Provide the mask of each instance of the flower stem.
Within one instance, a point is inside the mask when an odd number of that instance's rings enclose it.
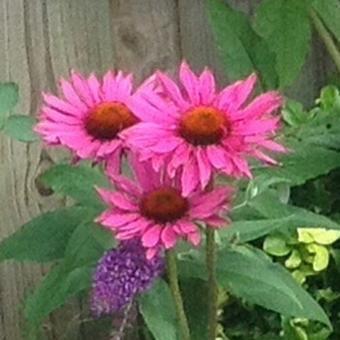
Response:
[[[332,37],[325,26],[322,21],[317,14],[312,8],[309,13],[313,24],[315,28],[323,42],[329,54],[333,60],[339,72],[340,72],[340,53],[335,43],[334,42]]]
[[[168,277],[172,293],[175,303],[176,311],[179,324],[181,333],[181,340],[190,340],[190,332],[187,319],[185,314],[183,302],[181,295],[179,286],[178,281],[178,277],[176,261],[176,253],[172,250],[168,250],[166,253],[166,260]]]
[[[208,274],[208,304],[209,302],[208,309],[209,316],[208,323],[208,340],[216,340],[217,318],[217,284],[215,268],[216,255],[215,242],[215,230],[208,227],[206,231],[206,263]]]

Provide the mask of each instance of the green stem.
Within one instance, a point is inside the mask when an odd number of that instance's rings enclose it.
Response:
[[[208,326],[208,340],[216,340],[217,320],[217,293],[217,284],[215,266],[216,259],[215,238],[215,230],[208,226],[206,233],[206,263],[208,274],[208,309],[209,313]]]
[[[168,277],[172,293],[175,303],[176,311],[179,324],[181,333],[181,340],[190,340],[190,332],[187,319],[185,314],[183,302],[181,295],[179,286],[178,281],[178,277],[176,261],[176,253],[172,250],[166,251],[166,260]]]
[[[318,16],[316,12],[312,9],[310,11],[310,17],[312,21],[315,28],[323,42],[329,54],[333,60],[340,74],[340,53],[335,43],[334,42],[332,37],[325,26],[322,21]]]

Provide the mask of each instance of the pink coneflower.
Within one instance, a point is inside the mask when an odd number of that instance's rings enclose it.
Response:
[[[263,151],[285,152],[284,148],[272,140],[279,126],[279,118],[272,114],[282,105],[282,99],[277,92],[267,92],[257,97],[249,103],[249,98],[256,82],[256,76],[252,75],[245,80],[237,82],[227,87],[220,92],[216,92],[214,75],[206,68],[200,76],[196,76],[184,61],[180,69],[179,75],[183,88],[179,86],[164,73],[158,72],[158,84],[162,89],[162,95],[154,92],[142,93],[134,98],[133,107],[142,107],[137,116],[142,121],[122,134],[130,146],[141,154],[141,159],[151,159],[156,170],[165,164],[169,175],[173,177],[178,169],[183,169],[181,178],[182,182],[183,194],[186,196],[200,185],[202,189],[206,187],[210,180],[213,173],[217,171],[235,177],[246,176],[251,177],[251,172],[247,160],[249,156],[256,159],[272,164],[277,163]]]
[[[136,124],[139,120],[130,104],[133,97],[132,88],[132,74],[125,76],[120,71],[115,75],[110,71],[105,74],[101,83],[93,73],[87,80],[77,72],[72,73],[70,81],[60,80],[60,87],[64,98],[60,98],[50,94],[43,94],[44,103],[41,110],[40,120],[35,129],[48,144],[65,146],[74,152],[76,158],[99,161],[109,158],[118,160],[123,144],[119,134],[124,130]],[[148,80],[138,91],[147,91],[152,81]]]
[[[141,239],[143,245],[146,249],[147,258],[150,259],[162,249],[169,249],[175,246],[178,239],[184,239],[195,245],[199,245],[201,236],[199,228],[195,223],[202,222],[216,228],[222,227],[229,221],[225,218],[221,217],[221,213],[230,209],[228,204],[232,190],[228,187],[218,187],[209,192],[195,191],[185,198],[181,193],[180,182],[176,177],[172,179],[160,172],[156,173],[149,162],[139,163],[133,160],[132,165],[135,175],[135,182],[123,176],[113,176],[113,181],[117,191],[113,192],[98,188],[98,192],[109,208],[96,220],[116,233],[118,240]]]

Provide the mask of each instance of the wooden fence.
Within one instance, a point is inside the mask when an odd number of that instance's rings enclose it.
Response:
[[[111,67],[135,72],[138,80],[158,68],[173,72],[182,58],[186,58],[198,71],[207,64],[217,71],[220,83],[227,84],[227,77],[222,72],[208,23],[204,0],[0,0],[0,81],[14,81],[19,84],[21,99],[15,113],[35,115],[40,101],[40,91],[45,90],[56,90],[56,82],[60,76],[67,76],[71,68],[87,73],[94,70],[100,74]],[[60,151],[42,150],[40,143],[28,145],[10,140],[4,136],[0,136],[0,240],[17,230],[22,224],[38,214],[64,204],[40,186],[36,179],[39,174],[61,157]],[[22,315],[21,308],[24,297],[41,279],[48,269],[39,265],[7,263],[0,265],[0,340],[21,340]],[[321,43],[314,37],[313,50],[301,75],[288,94],[310,105],[326,79],[326,74],[332,67]],[[75,302],[62,311],[54,314],[46,324],[48,339],[60,340],[65,339],[99,339],[98,333],[90,334],[86,323],[78,322],[83,314],[82,302]],[[258,0],[232,0],[231,4],[251,14]]]

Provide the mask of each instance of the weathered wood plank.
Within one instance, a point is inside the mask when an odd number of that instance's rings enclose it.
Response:
[[[55,89],[55,80],[73,68],[88,72],[94,69],[100,72],[113,66],[114,60],[110,12],[108,1],[94,2],[90,0],[78,1],[42,1],[0,0],[0,54],[1,58],[0,69],[0,81],[11,80],[19,83],[21,95],[20,105],[16,108],[16,112],[35,115],[40,98],[40,92],[44,89]],[[35,177],[57,157],[57,153],[42,151],[40,145],[27,145],[11,141],[0,135],[1,164],[0,193],[2,203],[0,209],[0,239],[12,233],[24,222],[44,211],[55,208],[59,204],[54,197],[41,197],[35,186]],[[43,271],[40,266],[18,265],[9,264],[1,265],[0,274],[0,340],[20,340],[22,321],[19,308],[25,295],[40,281]],[[54,325],[49,333],[49,338],[61,339],[67,323],[66,316],[54,318]],[[72,307],[72,314],[77,314],[77,307]]]

